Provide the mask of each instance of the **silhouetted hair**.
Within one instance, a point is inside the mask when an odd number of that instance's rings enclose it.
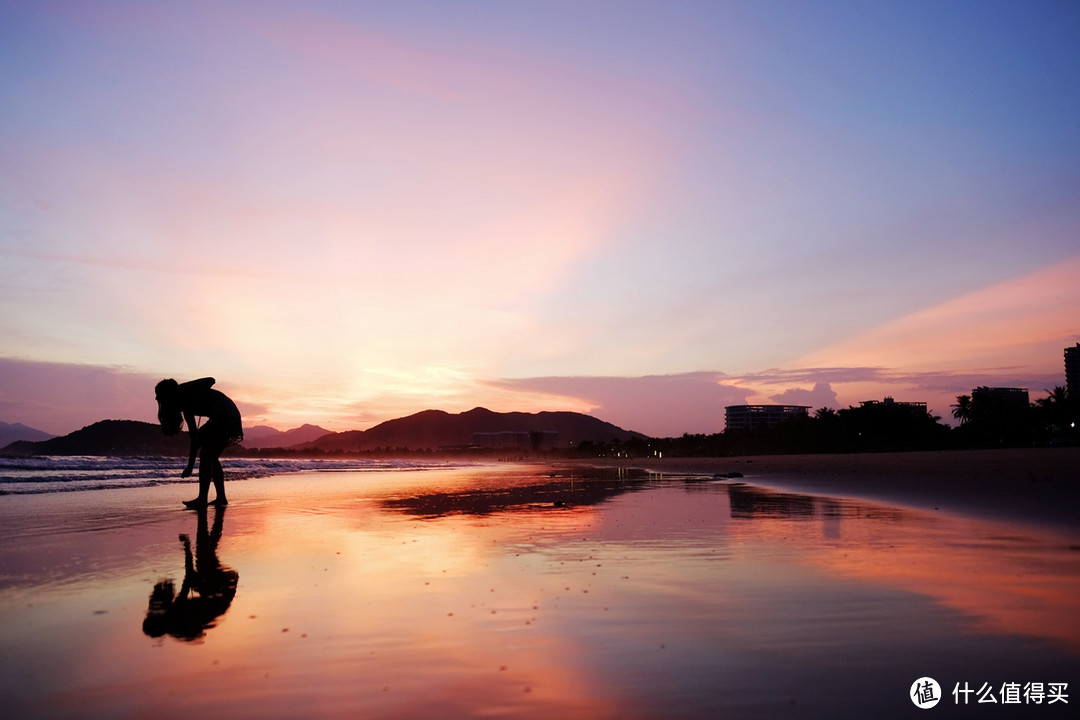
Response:
[[[168,631],[169,619],[169,613],[172,608],[175,595],[173,581],[168,579],[157,582],[150,597],[149,609],[143,624],[143,629],[146,634],[152,637],[160,637]]]
[[[173,379],[164,379],[155,386],[155,394],[158,405],[158,419],[164,434],[171,436],[179,433],[183,422],[182,412],[179,406],[179,384]]]

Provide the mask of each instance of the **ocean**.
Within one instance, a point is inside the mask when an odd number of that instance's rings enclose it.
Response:
[[[47,456],[29,457],[0,457],[0,495],[17,495],[148,487],[180,483],[192,483],[194,479],[180,477],[186,460],[176,457]],[[297,472],[321,472],[413,470],[453,466],[445,462],[349,458],[322,459],[226,458],[222,463],[227,481],[243,480]]]

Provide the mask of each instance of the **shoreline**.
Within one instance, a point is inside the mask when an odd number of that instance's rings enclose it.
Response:
[[[950,472],[986,482],[985,465],[1004,478],[1026,464],[1036,485],[1076,485],[1071,454],[767,457],[608,462],[558,461],[499,463],[416,472],[297,472],[237,482],[229,487],[230,506],[201,514],[181,507],[191,488],[179,485],[13,496],[0,502],[0,645],[12,662],[0,674],[10,714],[45,718],[150,716],[167,706],[179,714],[238,717],[407,717],[492,715],[492,708],[524,718],[662,717],[677,705],[690,717],[751,716],[898,715],[913,676],[1066,679],[1080,652],[1080,536],[1042,512],[1016,515],[1042,526],[904,509],[904,500],[880,495],[898,485],[910,505],[936,500],[934,479]],[[767,496],[769,490],[873,498],[849,503]],[[665,474],[592,472],[605,464]],[[985,501],[1012,513],[1006,496],[987,494]],[[712,482],[715,472],[740,472],[744,477]],[[822,697],[822,686],[844,690]]]
[[[775,455],[705,458],[646,458],[615,460],[595,459],[573,463],[605,467],[637,468],[660,474],[711,476],[740,472],[743,476],[733,480],[782,491],[856,498],[978,518],[1019,521],[1029,524],[1057,526],[1073,530],[1080,529],[1080,448],[1026,448],[1018,449],[925,451],[853,454]]]
[[[687,458],[570,459],[566,458],[522,459],[512,463],[548,469],[586,467],[637,469],[661,475],[709,478],[739,474],[723,480],[798,494],[853,498],[899,506],[992,520],[1017,521],[1030,525],[1051,526],[1075,532],[1080,530],[1080,448],[1028,448],[1020,449],[926,451],[850,454],[776,455]],[[185,496],[195,488],[171,481],[160,486],[132,488],[129,495],[121,488],[70,493],[10,494],[0,504],[0,518],[11,525],[32,524],[56,512],[62,513],[72,505],[111,509],[138,507],[143,512],[152,512],[173,504],[164,498]],[[260,479],[253,478],[229,484],[239,496],[263,497]],[[493,461],[462,466],[506,467],[507,461]],[[116,493],[124,493],[125,501],[118,503]],[[373,481],[381,474],[376,472],[369,477]],[[32,518],[18,517],[28,511]]]

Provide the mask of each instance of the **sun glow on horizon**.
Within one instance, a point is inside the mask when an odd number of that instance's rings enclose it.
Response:
[[[0,4],[0,337],[0,419],[66,431],[108,415],[151,416],[134,399],[147,378],[215,376],[260,424],[358,429],[425,409],[576,410],[655,436],[721,430],[724,405],[763,401],[844,405],[889,394],[941,405],[970,383],[1060,385],[1060,352],[1080,335],[1072,277],[1079,274],[1075,123],[1080,65],[1077,18],[1057,8],[934,6],[914,14],[902,6],[847,7],[828,20],[811,10],[722,4],[620,9],[558,1],[544,7],[417,6],[407,0],[380,8],[315,0],[298,8],[260,3],[138,5],[102,0],[89,5]],[[108,378],[126,390],[111,400],[79,386],[81,377]]]

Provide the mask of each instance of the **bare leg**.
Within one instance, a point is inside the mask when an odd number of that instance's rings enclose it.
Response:
[[[201,460],[200,463],[200,481],[199,500],[205,505],[208,499],[208,494],[212,477],[212,467],[204,470],[205,461]]]
[[[214,469],[213,474],[213,480],[216,491],[216,496],[214,504],[220,506],[224,506],[228,504],[225,492],[224,481],[224,473],[219,459],[215,458],[213,462]]]
[[[184,501],[184,505],[190,508],[205,508],[208,502],[208,494],[211,481],[211,465],[205,456],[200,456],[199,471],[199,494],[197,498],[189,501]]]

